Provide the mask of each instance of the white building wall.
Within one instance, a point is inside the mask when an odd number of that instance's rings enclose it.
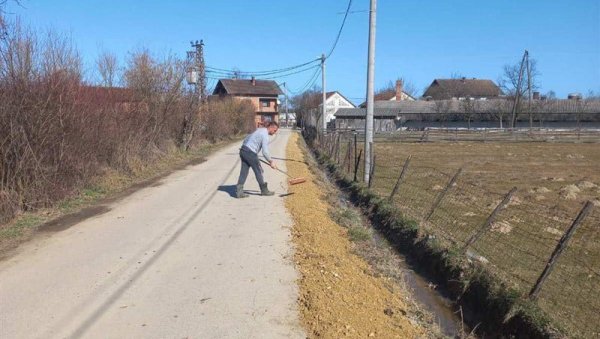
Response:
[[[338,93],[335,93],[329,97],[325,102],[326,106],[326,122],[328,123],[335,118],[335,113],[341,108],[351,108],[356,107],[352,103],[348,101],[342,96]]]

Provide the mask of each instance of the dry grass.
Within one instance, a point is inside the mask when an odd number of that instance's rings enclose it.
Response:
[[[428,143],[379,142],[375,144],[376,163],[373,190],[383,196],[389,196],[407,157],[412,154],[411,166],[393,201],[403,213],[416,220],[450,248],[460,249],[467,239],[479,229],[512,186],[519,188],[505,210],[500,213],[490,229],[467,253],[470,258],[486,265],[508,284],[526,296],[545,266],[558,241],[588,199],[600,205],[600,144],[556,143],[482,143],[478,142]],[[580,227],[540,293],[539,305],[575,336],[588,336],[600,330],[596,321],[600,306],[596,293],[600,286],[600,213],[597,207]],[[459,167],[464,169],[458,180],[429,219],[425,221],[435,199],[443,190]],[[346,154],[342,147],[341,158]]]

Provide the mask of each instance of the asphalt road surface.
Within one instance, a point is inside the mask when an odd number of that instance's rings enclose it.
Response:
[[[120,201],[109,205],[106,212],[59,231],[53,230],[21,246],[16,254],[0,263],[0,338],[306,338],[298,319],[296,273],[293,265],[290,233],[291,223],[280,195],[286,193],[286,177],[268,168],[264,168],[266,180],[276,196],[264,197],[258,195],[258,186],[251,171],[245,188],[253,195],[245,199],[234,199],[233,195],[240,166],[238,152],[240,142],[211,155],[206,162],[174,173],[155,185],[140,190]],[[281,129],[271,142],[271,156],[284,159],[289,132]],[[278,161],[279,166],[285,170],[285,161]]]

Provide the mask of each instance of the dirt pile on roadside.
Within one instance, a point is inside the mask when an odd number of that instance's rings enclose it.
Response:
[[[286,199],[286,205],[294,221],[293,238],[295,246],[295,262],[300,273],[299,287],[300,291],[299,306],[303,323],[310,337],[336,338],[340,337],[363,338],[373,337],[382,338],[417,338],[427,337],[426,331],[406,316],[408,307],[399,295],[401,291],[390,282],[382,278],[377,278],[369,274],[370,269],[367,263],[352,252],[346,229],[336,224],[328,214],[328,204],[315,176],[304,162],[305,155],[299,145],[303,142],[296,133],[290,139],[287,150],[287,168],[292,177],[306,177],[307,183],[290,187],[290,194]]]

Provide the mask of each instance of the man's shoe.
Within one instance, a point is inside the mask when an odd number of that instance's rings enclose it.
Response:
[[[248,194],[244,193],[243,189],[243,185],[236,185],[236,197],[239,198],[245,198],[249,196]]]
[[[265,184],[260,185],[261,195],[264,196],[271,196],[275,194],[275,192],[271,191],[268,190],[267,183],[263,183]]]

